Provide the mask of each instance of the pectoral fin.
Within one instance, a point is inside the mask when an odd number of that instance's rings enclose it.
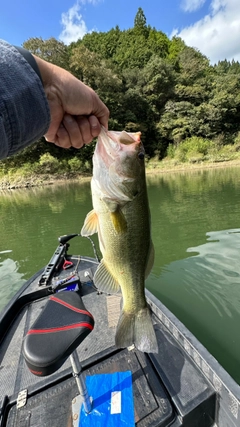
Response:
[[[98,232],[98,218],[96,213],[95,210],[91,210],[87,215],[85,219],[84,224],[81,231],[81,235],[85,237],[88,236],[92,235]]]
[[[116,232],[119,233],[126,232],[127,230],[127,223],[123,213],[122,212],[121,208],[117,202],[107,198],[102,198],[105,203],[107,207],[110,214],[110,218]]]
[[[117,293],[119,290],[119,285],[118,283],[111,274],[107,268],[103,259],[101,261],[98,267],[94,276],[94,283],[97,288],[101,291],[112,294],[113,293]]]
[[[123,233],[127,231],[127,222],[119,206],[116,211],[110,213],[110,217],[115,230],[118,233]]]
[[[146,280],[149,275],[153,266],[154,262],[155,251],[154,250],[154,246],[152,242],[152,240],[150,246],[150,247],[148,260],[145,271],[145,278]]]

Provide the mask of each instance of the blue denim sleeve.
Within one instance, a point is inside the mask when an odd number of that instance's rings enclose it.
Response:
[[[46,133],[50,123],[50,111],[41,80],[37,74],[15,47],[0,39],[0,159],[10,156],[34,142]]]

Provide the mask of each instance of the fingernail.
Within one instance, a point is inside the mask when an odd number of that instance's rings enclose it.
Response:
[[[90,116],[89,120],[90,122],[91,128],[96,129],[99,127],[99,122],[96,116]]]
[[[73,120],[72,116],[67,114],[65,114],[64,119],[65,120],[69,123],[71,123]]]

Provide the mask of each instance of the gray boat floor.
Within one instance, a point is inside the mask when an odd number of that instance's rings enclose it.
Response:
[[[194,362],[187,354],[175,338],[157,316],[152,315],[160,352],[156,355],[149,355],[142,353],[135,349],[116,350],[114,342],[116,327],[120,311],[121,295],[111,296],[99,293],[94,289],[91,279],[96,268],[96,263],[85,257],[80,263],[78,271],[82,285],[81,291],[84,304],[94,317],[95,321],[94,329],[77,349],[78,356],[86,375],[95,375],[99,373],[107,373],[131,370],[132,374],[135,423],[138,427],[161,427],[170,426],[209,427],[214,425],[217,401],[216,391]],[[78,394],[76,383],[72,376],[70,361],[66,361],[62,367],[54,374],[48,377],[38,377],[31,374],[26,365],[22,355],[23,338],[45,305],[47,298],[43,298],[36,301],[30,302],[24,307],[12,324],[0,348],[0,401],[3,407],[1,427],[72,427],[71,408],[72,399]],[[18,410],[16,403],[20,392],[27,389],[27,404]],[[37,277],[25,291],[25,295],[38,289],[38,278]],[[225,427],[235,426],[230,417],[226,419]]]
[[[91,365],[84,370],[86,375],[132,370],[133,390],[135,398],[135,419],[138,426],[152,425],[158,425],[167,426],[176,417],[165,389],[159,377],[156,373],[148,357],[144,354],[134,350],[123,350],[117,351],[114,345],[115,333],[120,310],[121,295],[113,296],[97,293],[92,286],[92,282],[85,275],[81,277],[83,300],[86,307],[92,314],[95,320],[95,327],[91,333],[77,349],[78,356],[82,365]],[[14,403],[9,412],[6,423],[6,427],[35,426],[67,427],[72,425],[71,412],[72,399],[78,394],[76,383],[71,374],[71,367],[69,358],[55,374],[43,378],[32,375],[26,365],[22,355],[22,347],[23,339],[30,327],[41,312],[48,299],[44,298],[27,304],[13,324],[1,348],[0,391],[0,396],[13,396],[13,401],[17,399],[18,394],[26,388],[29,396],[25,406],[20,409]],[[85,263],[84,272],[88,271],[90,279],[93,275],[92,266]],[[34,290],[36,285],[34,282],[31,286]],[[151,377],[151,388],[148,382]],[[104,359],[98,364],[99,358]]]

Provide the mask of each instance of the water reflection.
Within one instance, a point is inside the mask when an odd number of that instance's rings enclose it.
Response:
[[[234,308],[240,314],[240,264],[239,260],[240,238],[240,229],[234,229],[207,233],[208,239],[208,243],[195,247],[189,248],[186,252],[198,252],[198,255],[191,259],[191,265],[196,266],[195,271],[191,267],[186,284],[189,288],[189,292],[192,292],[202,299],[207,299],[220,316],[226,315],[232,318],[232,312]],[[196,273],[201,280],[197,280]],[[192,284],[194,280],[194,289]]]
[[[19,263],[7,257],[8,252],[12,252],[9,250],[7,250],[0,252],[0,296],[1,294],[0,303],[0,312],[5,307],[8,302],[15,294],[25,281],[23,278],[23,274],[19,273],[18,269],[19,267]]]
[[[240,321],[240,265],[239,260],[240,236],[239,205],[240,183],[240,168],[228,168],[169,174],[153,175],[147,177],[152,223],[152,235],[155,248],[155,263],[151,274],[147,281],[147,286],[198,338],[222,364],[239,383],[240,375],[239,369],[240,355],[239,325]],[[78,233],[82,227],[86,214],[92,209],[90,181],[57,186],[0,192],[0,251],[11,250],[11,254],[0,254],[0,300],[2,306],[15,293],[15,289],[21,285],[23,278],[27,279],[46,264],[51,257],[58,243],[57,237],[63,234]],[[91,245],[87,239],[76,238],[71,241],[70,252],[94,256]]]
[[[235,379],[240,384],[239,360],[240,350],[239,330],[240,316],[240,266],[239,259],[240,237],[240,229],[231,229],[206,233],[207,241],[203,244],[187,249],[185,258],[170,263],[162,267],[159,275],[153,272],[147,282],[149,288],[197,337]]]
[[[239,225],[240,168],[228,168],[169,174],[165,174],[148,177],[148,185],[152,218],[152,232],[156,255],[155,263],[151,274],[147,281],[147,286],[197,337],[219,361],[232,376],[240,383],[240,342],[239,335],[240,313],[240,300]]]
[[[82,226],[87,213],[92,207],[91,203],[90,182],[88,181],[63,185],[48,186],[41,188],[34,188],[11,191],[0,192],[0,231],[1,235],[0,246],[0,251],[10,248],[13,254],[12,258],[18,261],[20,273],[23,273],[26,279],[30,277],[48,262],[58,244],[57,238],[63,234],[78,233]],[[74,253],[83,253],[89,256],[93,254],[91,244],[85,239],[74,239],[71,243],[71,251]]]

